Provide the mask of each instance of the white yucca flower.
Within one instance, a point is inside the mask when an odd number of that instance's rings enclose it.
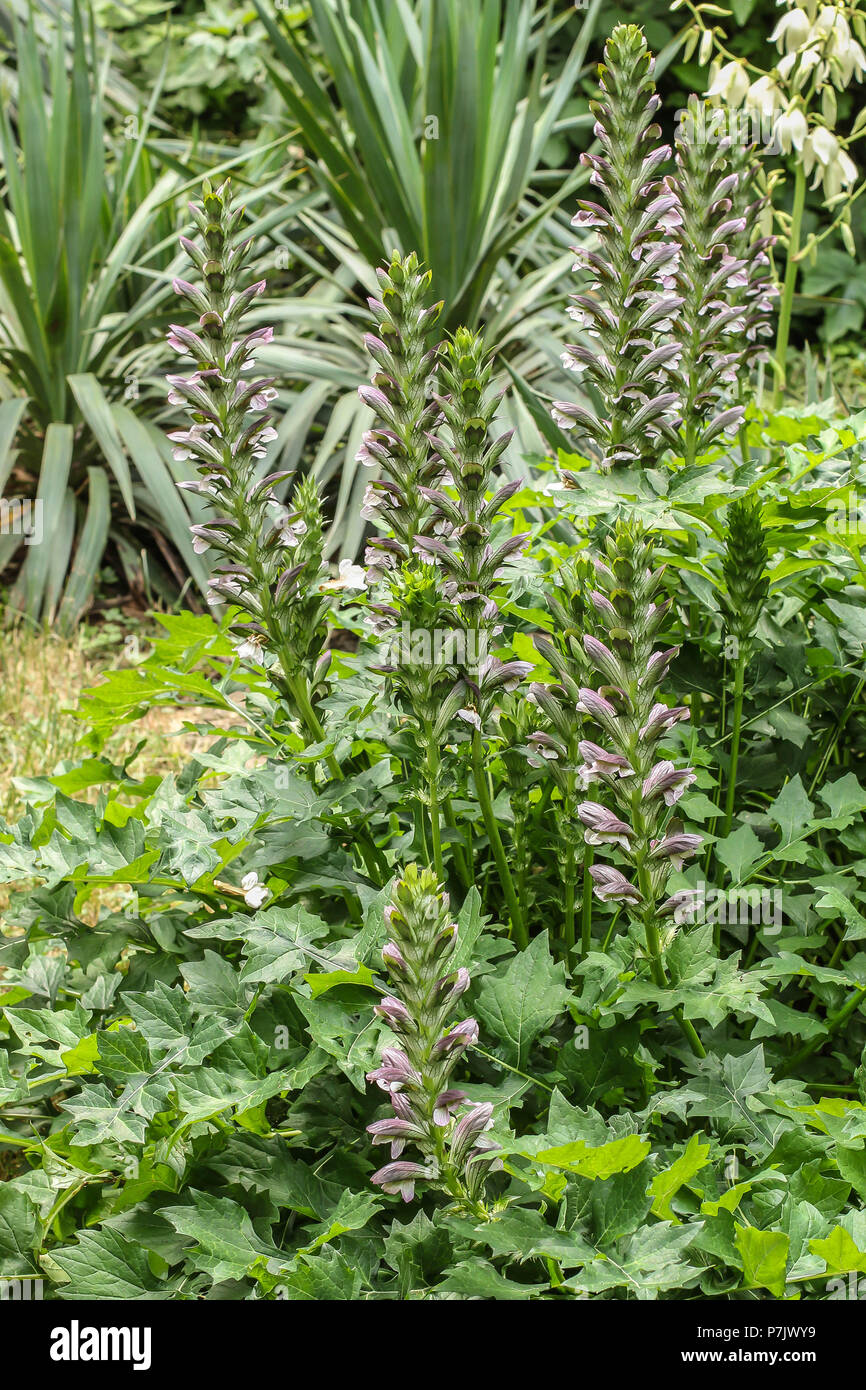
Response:
[[[771,76],[765,75],[750,85],[743,100],[747,110],[754,112],[771,121],[775,116],[785,105],[785,99],[779,86]]]
[[[808,126],[804,112],[799,106],[792,105],[776,119],[774,130],[774,134],[781,150],[785,154],[790,153],[792,149],[800,153],[808,136]]]
[[[808,15],[802,9],[796,8],[781,17],[770,36],[771,42],[775,42],[780,52],[791,53],[796,52],[806,41],[812,32],[812,26]]]
[[[737,108],[743,101],[750,86],[748,75],[743,64],[734,60],[718,67],[705,94],[710,98]]]
[[[803,146],[803,161],[806,174],[814,173],[811,187],[814,189],[822,185],[826,200],[831,200],[857,180],[857,168],[850,156],[842,149],[835,135],[825,127],[817,126],[809,134]]]

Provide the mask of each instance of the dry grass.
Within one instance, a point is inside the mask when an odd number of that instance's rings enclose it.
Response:
[[[87,726],[72,716],[82,691],[99,683],[101,672],[127,663],[124,641],[130,626],[110,623],[96,629],[83,627],[71,639],[61,639],[50,632],[0,628],[0,765],[5,773],[0,784],[0,817],[12,824],[24,811],[24,798],[15,780],[50,775],[63,761],[74,761],[86,755],[77,745]],[[153,709],[144,718],[117,730],[105,747],[105,756],[115,763],[122,762],[142,739],[147,739],[132,768],[136,776],[177,772],[194,753],[206,747],[210,740],[183,728],[184,721],[195,721],[205,710],[187,707]],[[12,895],[23,884],[0,884],[0,929],[11,926],[2,920]],[[117,907],[95,894],[83,909],[83,919],[99,915],[100,908]],[[209,723],[232,722],[213,709],[206,710]],[[79,795],[95,800],[97,788]],[[147,636],[140,626],[134,629],[143,640]]]
[[[75,744],[83,730],[63,707],[75,704],[80,691],[97,681],[100,666],[89,650],[85,629],[71,641],[62,641],[47,633],[14,629],[0,632],[0,763],[6,772],[0,789],[0,815],[13,821],[23,807],[13,779],[41,775],[64,759],[75,757]]]
[[[0,630],[0,764],[6,773],[0,786],[0,817],[13,822],[25,807],[14,779],[44,776],[54,771],[59,763],[84,756],[76,746],[87,727],[72,715],[82,691],[98,683],[102,671],[125,664],[124,630],[113,625],[95,630],[82,627],[74,637],[64,640],[49,632],[18,629]],[[121,762],[143,738],[148,742],[133,765],[136,775],[179,771],[184,762],[208,741],[182,728],[184,723],[204,712],[188,707],[152,709],[143,719],[115,731],[104,752],[113,762]],[[207,710],[209,721],[221,723],[217,710]]]

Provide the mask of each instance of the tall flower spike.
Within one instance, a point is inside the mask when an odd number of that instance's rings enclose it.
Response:
[[[343,582],[327,579],[327,567],[323,565],[323,518],[318,486],[312,478],[305,478],[294,490],[290,509],[283,514],[278,543],[289,547],[293,563],[281,573],[275,589],[275,615],[281,639],[281,662],[289,677],[301,676],[307,681],[313,694],[317,685],[325,678],[332,655],[325,649],[328,633],[327,617],[331,607],[328,593]]]
[[[466,1049],[478,1040],[478,1024],[470,1017],[449,1026],[447,1021],[471,982],[466,968],[453,969],[458,927],[450,918],[447,894],[441,894],[433,872],[410,865],[394,887],[391,905],[384,911],[389,939],[382,955],[393,989],[375,1008],[395,1034],[400,1046],[383,1048],[381,1064],[366,1077],[388,1094],[394,1115],[367,1126],[375,1144],[390,1144],[392,1160],[373,1174],[372,1181],[390,1193],[399,1193],[405,1202],[413,1199],[416,1183],[427,1183],[448,1193],[460,1206],[481,1218],[485,1217],[484,1182],[494,1163],[495,1146],[483,1137],[492,1120],[491,1104],[474,1105],[460,1114],[467,1096],[452,1084],[452,1076]],[[402,1158],[407,1144],[417,1149],[421,1161]]]
[[[580,157],[592,168],[591,183],[599,189],[607,206],[583,201],[572,225],[598,231],[598,251],[578,247],[576,269],[587,269],[592,277],[586,293],[578,294],[568,312],[586,332],[590,342],[568,345],[562,361],[566,368],[583,373],[605,402],[605,416],[599,419],[592,410],[566,402],[554,402],[553,416],[564,429],[573,429],[595,441],[602,469],[640,465],[657,450],[659,439],[676,447],[677,395],[669,380],[669,370],[680,349],[666,338],[681,300],[665,286],[675,248],[665,238],[679,221],[676,197],[655,180],[655,172],[671,151],[656,143],[661,132],[653,117],[660,103],[652,77],[654,62],[641,31],[634,25],[617,25],[606,45],[600,83],[602,100],[591,104],[603,153]]]
[[[241,610],[244,619],[233,624],[240,659],[266,663],[303,718],[306,702],[296,697],[295,676],[301,670],[311,682],[323,675],[327,658],[322,658],[329,601],[320,594],[319,581],[324,578],[320,502],[313,482],[301,484],[290,508],[278,501],[273,489],[290,476],[290,472],[267,473],[267,446],[277,437],[266,408],[277,395],[270,380],[249,379],[256,349],[274,336],[269,326],[245,331],[245,319],[266,282],[250,283],[244,272],[252,242],[239,238],[244,209],[232,207],[228,181],[215,188],[205,179],[201,206],[189,205],[200,239],[180,238],[183,247],[201,277],[201,288],[179,278],[173,286],[198,317],[195,329],[173,324],[167,340],[181,357],[192,360],[192,373],[168,376],[171,403],[184,406],[193,420],[189,428],[170,433],[177,461],[192,460],[201,478],[179,485],[197,492],[212,503],[217,516],[193,528],[195,550],[220,557],[210,584],[212,603],[226,602]]]
[[[550,771],[559,792],[559,800],[554,802],[556,852],[563,890],[565,950],[569,950],[575,945],[575,878],[581,830],[575,814],[580,785],[581,745],[585,716],[578,709],[581,689],[587,685],[590,667],[581,639],[592,619],[588,596],[593,586],[591,581],[592,565],[584,555],[561,565],[545,597],[555,624],[553,636],[536,635],[533,640],[540,655],[552,669],[556,680],[550,684],[534,682],[528,687],[527,700],[536,707],[544,725],[527,738],[530,764]],[[588,846],[584,853],[585,873],[592,861],[592,850]],[[584,924],[584,938],[591,926],[587,917]]]
[[[431,433],[441,415],[432,391],[439,349],[428,347],[429,335],[438,318],[442,304],[427,305],[431,274],[420,270],[414,252],[402,260],[395,252],[388,267],[377,270],[382,298],[368,301],[376,318],[376,333],[365,335],[365,344],[376,365],[371,385],[359,388],[359,396],[380,416],[377,426],[366,433],[358,458],[383,474],[368,485],[361,514],[385,532],[368,544],[365,559],[374,601],[369,606],[371,632],[387,640],[386,655],[380,667],[390,678],[390,685],[414,745],[406,755],[406,766],[427,773],[413,779],[412,790],[429,808],[435,871],[445,878],[439,830],[439,800],[442,775],[440,751],[462,700],[462,687],[455,665],[453,645],[442,639],[452,625],[452,607],[443,594],[441,574],[422,544],[439,545],[436,534],[443,524],[430,498],[444,475],[444,464],[431,443]]]
[[[756,165],[754,147],[739,141],[732,141],[728,151],[728,167],[738,178],[731,194],[732,214],[743,227],[730,238],[729,248],[732,255],[743,266],[727,296],[728,302],[739,311],[737,319],[729,326],[731,350],[737,353],[738,402],[742,404],[747,394],[750,373],[754,363],[768,352],[763,340],[772,335],[771,319],[779,292],[772,279],[769,252],[776,238],[762,234],[761,223],[769,199],[761,196],[755,186]]]
[[[727,630],[724,654],[734,660],[734,677],[730,745],[722,838],[730,833],[734,812],[738,773],[746,668],[754,647],[756,629],[765,605],[769,589],[769,578],[766,572],[768,553],[762,522],[761,505],[757,498],[743,498],[732,503],[728,510],[723,567],[725,586],[721,604]],[[719,923],[716,925],[716,940],[720,939]]]
[[[448,482],[458,494],[453,498],[442,489],[422,489],[423,496],[436,509],[437,537],[415,536],[415,547],[443,572],[443,596],[453,605],[457,625],[462,631],[463,660],[460,664],[469,689],[470,713],[482,724],[504,691],[512,689],[532,667],[526,662],[501,663],[490,651],[491,639],[501,630],[494,592],[505,561],[522,549],[528,535],[511,535],[494,545],[493,536],[498,512],[520,487],[519,481],[503,485],[488,498],[494,470],[511,438],[512,430],[491,438],[493,420],[500,398],[490,390],[492,368],[479,335],[461,327],[442,347],[440,375],[445,394],[435,397],[447,427],[429,441],[448,469]]]
[[[555,622],[554,635],[536,634],[533,641],[541,657],[552,667],[556,680],[551,686],[536,682],[528,688],[527,698],[545,718],[549,731],[531,736],[529,741],[530,759],[537,766],[549,764],[559,786],[573,759],[577,758],[576,743],[583,725],[583,717],[577,710],[581,688],[587,684],[589,665],[582,639],[593,619],[587,596],[593,587],[594,572],[590,561],[584,555],[563,564],[552,579],[546,594],[546,604]]]
[[[728,509],[723,566],[725,588],[722,603],[728,633],[736,639],[740,651],[748,658],[754,642],[754,635],[765,606],[769,590],[769,577],[766,572],[768,552],[762,520],[762,507],[757,497],[734,500]]]
[[[596,690],[588,686],[580,692],[579,708],[599,726],[598,741],[581,742],[583,786],[598,788],[599,800],[586,800],[577,807],[585,838],[604,859],[614,852],[628,867],[628,875],[606,862],[590,868],[598,900],[621,902],[642,930],[654,982],[663,988],[667,982],[659,933],[660,919],[683,916],[682,895],[665,896],[669,873],[697,853],[702,837],[684,832],[681,823],[672,817],[672,809],[696,776],[691,770],[657,757],[657,746],[666,731],[689,716],[686,707],[669,707],[658,699],[658,692],[677,649],[656,650],[653,643],[671,605],[660,597],[663,571],[652,569],[653,540],[638,525],[619,520],[614,537],[607,542],[607,562],[597,562],[598,590],[591,595],[605,641],[588,633],[583,642],[590,664],[604,683]],[[702,1051],[693,1027],[677,1016],[694,1050]]]
[[[494,711],[532,669],[528,662],[500,660],[489,649],[490,639],[500,630],[494,593],[505,561],[523,547],[527,535],[510,535],[494,544],[494,524],[500,509],[517,488],[512,482],[487,497],[496,465],[510,439],[510,432],[493,439],[492,426],[499,400],[490,388],[492,373],[480,336],[463,327],[443,346],[441,375],[447,394],[437,397],[449,438],[433,436],[430,442],[451,470],[440,489],[423,489],[424,496],[435,506],[439,537],[415,537],[416,549],[442,572],[445,601],[454,605],[455,624],[462,630],[463,646],[461,669],[466,699],[456,713],[471,729],[470,746],[475,788],[506,902],[512,929],[521,945],[529,943],[523,907],[518,899],[490,794],[482,732]],[[443,490],[450,485],[456,493],[456,500]]]
[[[731,245],[746,229],[745,217],[735,215],[733,199],[739,177],[729,166],[727,151],[730,141],[718,139],[715,130],[708,130],[705,107],[693,95],[679,122],[676,141],[676,176],[666,180],[666,186],[676,198],[681,219],[673,234],[678,248],[674,281],[682,305],[672,324],[680,352],[674,377],[678,385],[685,432],[684,457],[691,464],[724,434],[735,434],[743,418],[744,407],[730,403],[736,392],[740,356],[733,346],[732,334],[744,334],[746,325],[739,304],[731,304],[731,294],[746,284],[745,265],[731,253]]]
[[[432,534],[431,507],[420,489],[437,486],[444,465],[431,449],[426,435],[435,426],[439,412],[431,397],[438,348],[429,346],[429,336],[443,305],[427,303],[431,273],[420,271],[415,252],[401,259],[395,251],[387,268],[377,269],[381,298],[368,300],[375,322],[375,331],[365,335],[364,343],[376,366],[369,385],[359,387],[359,397],[378,415],[378,423],[364,435],[358,461],[378,469],[380,475],[366,489],[362,514],[369,520],[379,520],[393,538],[391,542],[372,541],[366,553],[372,583],[411,555],[416,534]]]

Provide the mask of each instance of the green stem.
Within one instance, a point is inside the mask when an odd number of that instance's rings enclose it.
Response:
[[[472,761],[475,786],[487,835],[494,857],[509,913],[514,934],[519,946],[524,949],[529,943],[528,933],[516,895],[494,813],[484,762],[481,735],[475,730],[472,741]]]
[[[730,758],[725,803],[725,815],[722,835],[723,839],[730,833],[733,817],[738,768],[744,691],[744,682],[747,653],[745,644],[741,644],[735,668],[733,715]]]
[[[759,932],[757,927],[753,932],[751,941],[743,961],[743,970],[749,969],[753,963],[760,940]],[[716,934],[720,936],[720,932],[718,928]]]
[[[575,926],[575,883],[576,857],[574,839],[574,788],[575,774],[569,772],[563,798],[560,834],[564,849],[563,875],[564,879],[564,935],[566,960],[568,961],[576,943]]]
[[[786,364],[793,304],[799,265],[796,258],[800,248],[802,221],[805,202],[806,177],[801,160],[796,166],[793,205],[787,252],[786,269],[780,308],[775,353],[776,378],[773,399],[773,409],[778,410],[781,404],[786,378]]]
[[[804,1060],[820,1047],[827,1038],[839,1030],[863,1000],[866,988],[858,985],[841,1009],[828,1019],[828,1031],[804,1044],[775,1074],[775,1079],[780,1079],[788,1075]]]
[[[821,780],[832,756],[847,722],[849,714],[857,703],[866,683],[866,677],[861,677],[855,690],[838,721],[816,771],[809,788],[808,795],[811,799],[817,785]]]
[[[428,847],[422,804],[416,799],[413,812],[415,836],[415,853],[421,857],[426,865],[430,866],[430,855]]]
[[[654,911],[651,907],[644,916],[645,935],[653,980],[659,988],[665,989],[669,985],[662,957],[657,924]],[[684,1018],[681,1007],[674,1010],[674,1018],[694,1053],[699,1057],[706,1057],[706,1052],[692,1023]],[[645,902],[650,903],[651,899],[649,876],[645,866],[641,865],[638,870],[638,884]]]
[[[427,768],[431,837],[433,853],[433,864],[439,886],[445,886],[445,877],[442,854],[438,790],[439,758],[434,738],[432,724],[428,721],[425,727],[427,751]]]
[[[288,681],[289,691],[295,702],[297,710],[311,735],[319,742],[325,742],[325,733],[310,700],[306,678],[302,674]],[[371,880],[381,887],[388,879],[389,873],[387,862],[367,831],[356,831],[354,837]],[[344,774],[334,755],[330,753],[325,760],[334,781],[344,781]]]
[[[592,877],[589,870],[594,861],[594,850],[592,846],[586,845],[584,850],[581,921],[581,958],[585,958],[589,952],[591,945],[592,911]]]
[[[677,1008],[674,1014],[677,1023],[695,1055],[701,1058],[707,1057],[706,1051],[692,1023],[683,1017],[682,1008]]]
[[[852,1085],[834,1084],[823,1082],[803,1082],[804,1089],[815,1089],[828,1094],[857,1094],[858,1088]]]
[[[618,908],[614,913],[601,948],[603,955],[607,952],[621,914],[621,909]]]
[[[686,434],[684,452],[684,467],[694,466],[696,457],[698,430],[694,420],[694,403],[691,396],[686,405],[685,411],[688,421],[686,428]]]
[[[841,933],[828,962],[828,968],[835,968],[839,960],[842,955],[846,944],[845,930],[843,925]],[[813,1012],[817,1009],[819,1001],[817,995],[813,995],[809,1008],[809,1012]]]
[[[724,743],[727,724],[727,694],[728,690],[727,667],[727,658],[725,654],[723,662],[721,697],[717,729],[717,737],[713,745]],[[714,843],[718,822],[718,817],[712,817],[708,829],[711,839],[708,845],[704,863],[704,878],[709,879],[712,864],[714,860]]]
[[[459,833],[456,818],[450,798],[447,796],[442,799],[442,808],[446,825],[453,833],[454,837],[451,842],[452,852],[458,875],[463,885],[467,890],[472,887],[474,880],[472,871],[471,858],[468,863],[462,847],[457,841],[456,837]]]
[[[649,874],[645,862],[640,862],[637,866],[638,887],[644,904],[643,919],[645,936],[653,981],[661,988],[666,988],[668,982],[661,954],[660,943]]]
[[[344,889],[343,894],[350,920],[358,926],[362,925],[362,918],[359,905],[353,894],[349,889]],[[371,866],[364,857],[369,871]],[[375,879],[376,875],[371,873],[371,878]]]
[[[649,913],[644,922],[645,936],[653,980],[659,988],[666,988],[668,983],[661,955],[659,933],[654,913]]]
[[[697,640],[700,623],[700,618],[697,598],[691,597],[689,604],[689,631]],[[691,724],[693,729],[697,729],[700,723],[702,714],[702,704],[699,691],[694,690],[690,701],[691,711]],[[686,551],[689,558],[696,561],[698,556],[698,544],[697,537],[691,530],[687,535]]]
[[[310,698],[306,677],[301,675],[291,680],[290,687],[297,704],[298,710],[309,731],[318,742],[325,742],[324,730],[313,708]],[[333,754],[328,754],[325,760],[334,780],[343,780],[343,772]]]

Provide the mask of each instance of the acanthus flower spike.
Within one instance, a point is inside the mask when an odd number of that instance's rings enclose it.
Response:
[[[483,734],[490,738],[490,726],[500,719],[506,699],[532,670],[530,662],[501,660],[490,650],[501,627],[496,591],[506,563],[524,548],[527,534],[513,534],[513,525],[501,526],[500,513],[515,490],[514,482],[494,489],[494,473],[510,441],[511,430],[494,436],[493,427],[500,399],[492,384],[493,370],[481,336],[462,326],[441,346],[439,375],[441,391],[435,398],[442,416],[439,432],[430,435],[430,444],[448,468],[448,476],[439,489],[422,491],[435,507],[437,537],[415,536],[415,547],[436,569],[441,578],[441,592],[451,608],[451,623],[461,639],[462,659],[456,663],[464,684],[464,696],[456,715],[469,727],[473,779],[516,940],[525,945],[529,941],[523,906],[518,896],[489,793]]]
[[[364,343],[375,364],[371,382],[358,388],[358,395],[379,420],[365,432],[357,460],[377,468],[383,476],[379,487],[372,483],[378,517],[396,539],[402,561],[411,558],[415,536],[432,534],[432,507],[421,490],[437,486],[445,467],[426,437],[439,420],[439,410],[432,393],[439,348],[429,348],[429,337],[441,310],[441,304],[428,304],[431,272],[421,270],[414,252],[402,259],[395,251],[388,265],[377,269],[381,297],[367,300],[377,331],[365,334]]]
[[[668,908],[666,885],[672,869],[681,870],[685,860],[694,856],[703,841],[699,835],[684,832],[680,824],[670,820],[670,810],[696,778],[691,769],[677,767],[671,759],[655,760],[658,739],[687,714],[683,706],[668,709],[654,695],[677,650],[653,650],[654,615],[667,613],[667,605],[659,599],[663,571],[652,569],[652,541],[639,525],[621,520],[607,546],[606,561],[596,565],[596,577],[606,601],[592,605],[603,614],[608,633],[615,633],[617,689],[606,687],[603,694],[582,687],[578,706],[604,730],[608,748],[583,738],[579,746],[583,762],[581,782],[594,784],[601,801],[585,801],[576,808],[588,842],[626,862],[627,873],[612,864],[594,864],[589,870],[598,900],[621,903],[643,936],[654,984],[663,988],[667,979],[658,925],[659,917],[677,914],[680,903]],[[604,676],[613,674],[610,648],[594,639],[585,639],[587,654]],[[674,1013],[695,1052],[703,1051],[692,1024]]]
[[[196,367],[189,375],[168,375],[170,402],[184,406],[193,419],[190,428],[170,433],[177,462],[192,461],[201,477],[180,484],[188,491],[197,491],[217,513],[205,523],[192,527],[194,551],[214,557],[217,563],[209,584],[209,603],[230,603],[237,616],[230,622],[239,660],[263,666],[309,736],[319,743],[324,737],[314,706],[325,668],[323,660],[331,602],[324,591],[322,513],[317,487],[310,479],[300,482],[287,506],[276,491],[291,475],[287,472],[270,472],[261,465],[277,435],[267,410],[277,395],[270,378],[247,378],[257,350],[273,338],[272,327],[245,330],[245,314],[266,288],[265,281],[242,284],[253,244],[240,236],[245,210],[232,204],[228,181],[215,188],[205,179],[201,205],[189,204],[197,239],[182,238],[180,243],[203,278],[201,288],[177,278],[173,287],[198,316],[197,330],[175,323],[168,334],[168,344]],[[331,775],[340,776],[338,764],[329,758]]]
[[[760,499],[754,496],[735,500],[728,509],[723,570],[725,583],[721,606],[725,622],[725,654],[734,659],[734,694],[730,753],[725,800],[724,836],[729,833],[732,825],[740,746],[746,667],[756,644],[756,631],[768,599],[770,582],[766,569],[769,556]]]
[[[482,1137],[492,1121],[492,1106],[485,1104],[463,1109],[467,1098],[463,1090],[452,1084],[452,1075],[466,1053],[478,1040],[478,1023],[472,1017],[450,1024],[451,1009],[470,983],[467,968],[450,969],[458,942],[457,928],[450,918],[448,896],[440,892],[434,873],[410,866],[395,886],[385,919],[390,939],[382,953],[395,993],[382,999],[375,1010],[400,1037],[402,1048],[383,1048],[382,1064],[367,1076],[389,1095],[394,1115],[367,1126],[374,1144],[390,1143],[392,1161],[373,1174],[371,1182],[410,1201],[420,1181],[440,1189],[479,1220],[487,1216],[484,1200],[485,1179],[495,1163],[495,1147]],[[420,1151],[421,1164],[401,1157],[407,1144]]]
[[[745,412],[735,401],[741,358],[734,345],[745,329],[739,304],[729,302],[731,291],[745,270],[745,261],[738,259],[731,249],[745,230],[745,219],[737,215],[732,202],[739,176],[730,170],[727,153],[731,140],[720,140],[714,131],[708,131],[705,106],[693,95],[680,115],[676,138],[676,174],[665,181],[680,210],[680,221],[671,233],[677,252],[672,268],[672,284],[682,304],[673,322],[673,333],[680,350],[672,376],[678,385],[684,429],[683,454],[689,466],[726,434],[736,434]]]
[[[658,342],[682,302],[666,285],[676,250],[668,235],[678,219],[677,200],[658,183],[656,173],[671,151],[657,142],[661,131],[654,118],[660,103],[653,81],[654,62],[639,27],[620,23],[607,41],[600,81],[600,100],[591,103],[602,153],[581,156],[591,170],[590,183],[599,190],[605,205],[583,201],[572,225],[597,233],[598,249],[575,246],[575,269],[590,272],[588,291],[575,296],[569,314],[585,332],[585,342],[568,345],[562,359],[566,369],[577,370],[601,394],[605,409],[601,419],[583,406],[562,401],[554,402],[553,417],[562,428],[592,439],[601,469],[643,466],[662,443],[675,444],[678,396],[670,386],[670,374],[677,357],[677,347]]]
[[[597,696],[589,688],[591,653],[616,659],[608,647],[594,636],[583,636],[594,617],[593,585],[596,579],[591,561],[584,555],[565,562],[552,577],[546,592],[546,604],[553,620],[552,634],[538,634],[533,640],[541,658],[552,670],[555,680],[548,686],[535,681],[528,687],[527,700],[547,720],[549,728],[536,730],[526,741],[530,766],[543,767],[550,773],[560,796],[552,803],[557,827],[557,859],[563,887],[565,951],[570,952],[576,945],[576,889],[579,855],[583,863],[583,901],[580,914],[582,954],[589,950],[591,919],[591,881],[588,871],[594,857],[594,842],[587,836],[581,846],[581,827],[576,812],[580,792],[585,790],[594,776],[587,773],[581,748],[595,748],[604,759],[606,751],[582,740],[587,712],[581,698],[586,694],[592,704]],[[604,697],[599,697],[601,707],[609,707]],[[615,705],[609,704],[610,715],[615,716]],[[617,769],[626,776],[623,766]]]

